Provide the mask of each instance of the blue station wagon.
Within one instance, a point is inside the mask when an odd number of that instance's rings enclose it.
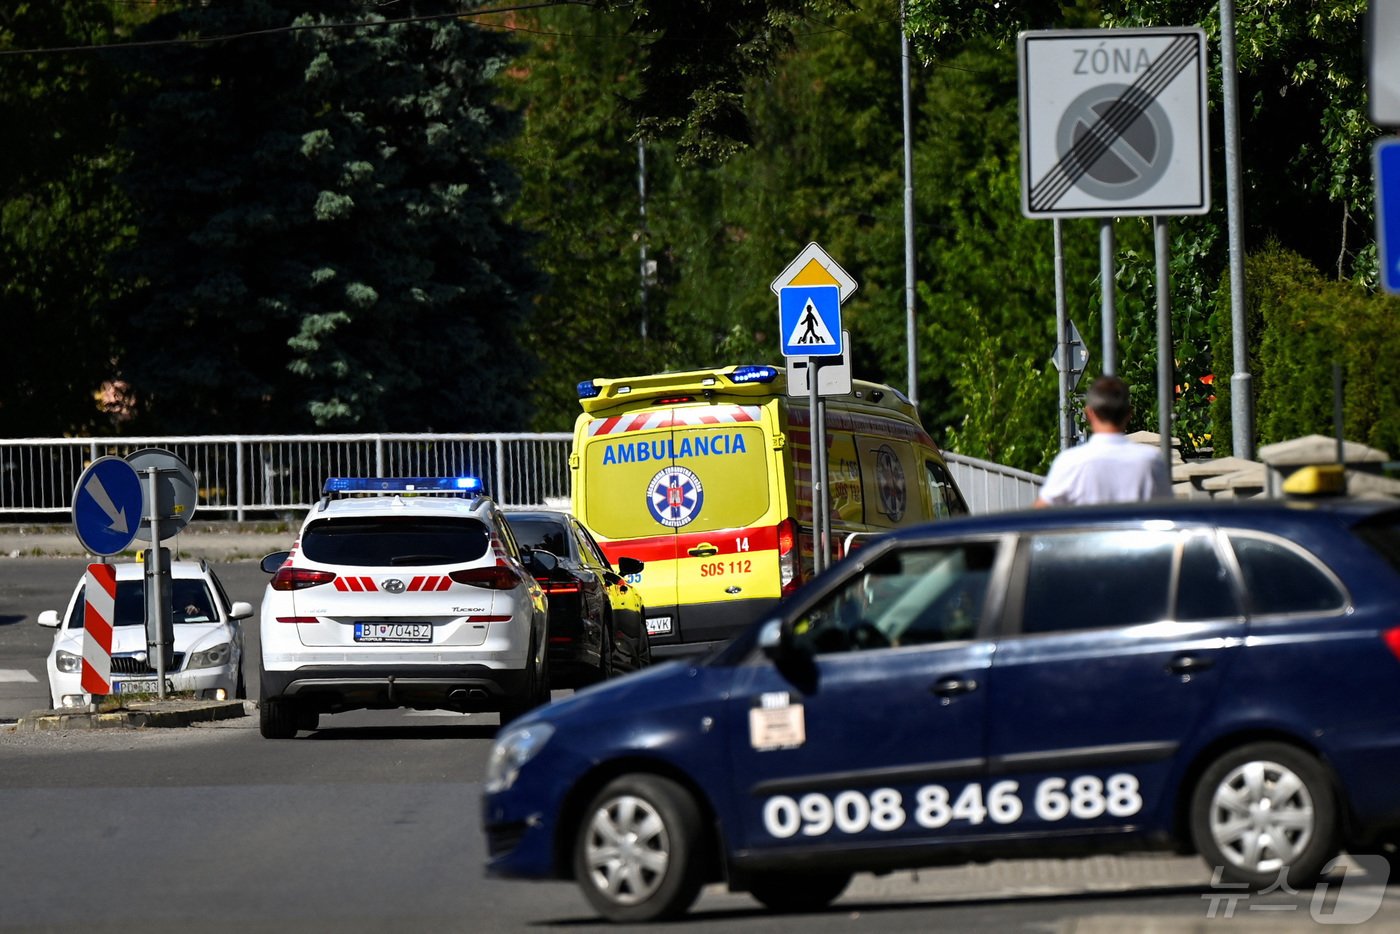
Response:
[[[1339,500],[1324,504],[1188,502],[1036,511],[940,522],[879,539],[829,570],[731,643],[703,660],[666,664],[555,703],[502,730],[494,745],[483,803],[491,873],[509,878],[574,878],[597,911],[611,920],[649,921],[685,912],[704,883],[722,880],[776,910],[818,909],[840,895],[854,872],[953,864],[980,859],[1158,850],[1198,853],[1232,883],[1306,885],[1343,849],[1394,856],[1400,829],[1400,515],[1393,503]]]

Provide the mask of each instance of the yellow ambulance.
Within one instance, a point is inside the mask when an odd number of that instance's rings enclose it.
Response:
[[[623,555],[644,561],[644,570],[631,578],[643,595],[654,655],[682,654],[728,638],[803,582],[813,568],[811,452],[807,398],[789,398],[785,370],[769,366],[733,366],[717,369],[587,381],[578,385],[583,413],[576,422],[571,458],[573,511],[614,563]],[[841,556],[847,543],[864,536],[968,511],[939,449],[920,425],[915,409],[903,394],[887,386],[856,380],[850,394],[825,399],[833,559]]]

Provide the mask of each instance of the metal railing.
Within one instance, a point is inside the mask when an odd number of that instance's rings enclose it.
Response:
[[[570,494],[568,461],[571,437],[568,433],[489,434],[400,434],[250,435],[129,438],[0,439],[0,517],[70,512],[73,489],[86,466],[101,455],[126,456],[139,449],[153,447],[173,452],[189,465],[199,486],[198,510],[202,514],[241,521],[251,516],[303,511],[315,503],[327,476],[479,476],[495,500],[507,506],[538,506],[566,503]]]
[[[973,515],[1027,508],[1033,504],[1044,478],[1036,474],[988,461],[947,452],[943,452],[949,468]]]
[[[307,510],[317,499],[327,476],[479,476],[494,499],[506,506],[559,506],[568,504],[571,478],[568,463],[572,435],[559,433],[253,435],[115,438],[0,439],[0,520],[71,512],[72,491],[86,466],[103,455],[126,456],[142,448],[159,448],[176,454],[190,466],[198,485],[198,509],[201,516],[238,520]],[[1026,507],[1034,500],[1042,477],[979,459],[948,453],[945,458],[973,514]]]

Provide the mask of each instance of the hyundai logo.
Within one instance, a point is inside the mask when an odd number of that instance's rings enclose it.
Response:
[[[389,593],[396,594],[402,593],[405,589],[405,585],[403,581],[399,579],[387,579],[381,585],[383,590]]]

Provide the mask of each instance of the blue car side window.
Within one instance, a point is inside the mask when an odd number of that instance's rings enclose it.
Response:
[[[1231,534],[1230,541],[1240,565],[1252,615],[1340,611],[1347,605],[1347,596],[1324,569],[1283,542],[1249,535]]]
[[[1175,548],[1179,538],[1175,533],[1133,529],[1037,535],[1030,542],[1026,592],[1021,627],[1024,634],[1106,628],[1162,621],[1170,615],[1168,603]]]

